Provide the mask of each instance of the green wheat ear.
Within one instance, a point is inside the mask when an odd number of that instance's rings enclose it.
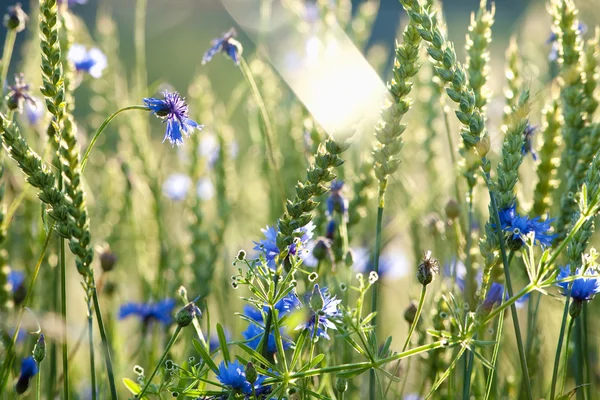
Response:
[[[403,35],[403,42],[397,45],[393,71],[393,77],[388,86],[389,94],[389,99],[381,111],[381,119],[375,129],[376,144],[373,153],[375,175],[379,181],[379,201],[380,207],[384,207],[384,196],[387,186],[388,176],[398,169],[400,162],[398,155],[403,146],[402,135],[406,128],[406,124],[402,124],[402,119],[411,107],[412,102],[408,97],[413,85],[413,80],[420,67],[418,62],[421,39],[415,25],[412,21],[406,28]]]
[[[490,90],[486,86],[490,70],[489,62],[490,58],[489,46],[492,39],[492,33],[491,28],[494,22],[495,7],[493,3],[490,10],[487,9],[487,0],[482,0],[479,9],[476,14],[471,14],[471,21],[466,40],[466,46],[469,84],[475,95],[475,105],[479,108],[483,110],[488,102],[491,95]]]
[[[574,197],[581,183],[576,176],[577,165],[582,161],[582,153],[585,146],[588,121],[586,97],[584,83],[585,78],[583,42],[579,30],[578,11],[574,4],[571,0],[553,0],[550,5],[550,11],[553,18],[553,30],[557,37],[558,49],[558,63],[560,67],[561,103],[564,122],[562,132],[565,148],[561,157],[561,166],[565,172],[564,189],[561,196],[560,211],[555,226],[560,238],[565,236],[576,208]]]
[[[532,211],[532,216],[539,216],[543,215],[549,211],[552,205],[554,192],[558,187],[559,183],[557,172],[560,160],[559,155],[559,149],[562,141],[560,133],[563,122],[562,115],[559,108],[559,102],[557,96],[553,95],[554,99],[548,104],[544,108],[542,112],[543,118],[542,132],[543,142],[542,146],[539,152],[539,157],[540,161],[537,167],[538,182],[535,189],[534,196],[534,203]]]
[[[519,94],[523,88],[523,81],[521,76],[522,60],[518,50],[517,40],[515,36],[511,37],[509,45],[506,52],[506,64],[505,69],[506,87],[504,90],[505,100],[506,104],[504,110],[503,122],[506,124],[514,107],[516,106],[519,98]]]

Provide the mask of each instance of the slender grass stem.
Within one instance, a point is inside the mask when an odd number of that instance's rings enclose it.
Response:
[[[497,369],[497,364],[503,330],[504,318],[504,313],[499,314],[498,322],[496,332],[495,340],[495,344],[493,350],[491,363],[495,367],[489,371],[488,379],[486,386],[486,394],[484,400],[490,399],[491,392],[493,387],[494,377],[496,373]]]
[[[422,288],[419,301],[414,319],[410,326],[408,334],[402,349],[403,353],[407,349],[410,342],[415,329],[419,321],[421,315],[425,300],[427,291],[427,285],[422,285]],[[393,371],[392,376],[396,376],[400,366],[400,361],[399,359],[395,366]],[[384,398],[386,398],[389,390],[393,381],[392,382],[391,378],[384,392]]]
[[[90,364],[90,370],[91,392],[91,396],[92,400],[96,400],[96,382],[95,361],[95,357],[93,335],[93,323],[92,306],[90,300],[88,300],[88,330],[89,350],[90,358],[89,356]]]
[[[592,379],[591,375],[589,357],[591,352],[589,348],[588,333],[588,311],[587,302],[583,302],[582,319],[582,324],[583,346],[584,363],[585,369],[585,383],[588,385],[585,387],[586,395],[586,399],[591,399],[591,393]]]
[[[274,135],[270,119],[264,101],[249,67],[247,63],[243,57],[240,57],[240,68],[241,72],[250,87],[251,91],[259,109],[264,126],[265,140],[267,154],[273,169],[278,188],[278,189],[285,205],[286,197],[284,187],[280,172],[274,153],[273,144],[272,142]]]
[[[564,393],[567,378],[568,374],[568,362],[569,358],[568,351],[571,335],[575,321],[574,317],[570,319],[567,330],[566,340],[565,347],[565,354],[563,363],[563,374],[560,389],[560,393]]]
[[[6,86],[6,82],[11,59],[17,34],[16,30],[12,29],[8,29],[6,34],[3,51],[1,62],[0,79],[0,88],[2,88],[2,94]],[[0,95],[0,105],[2,105],[4,101],[4,95]]]
[[[61,315],[62,319],[61,334],[61,340],[63,375],[64,376],[63,383],[63,395],[65,400],[69,400],[69,372],[67,332],[67,306],[66,283],[66,262],[65,241],[63,238],[59,238],[59,263],[61,283],[60,282],[61,292]]]
[[[98,139],[100,135],[112,120],[118,115],[123,112],[131,110],[137,110],[150,111],[150,108],[145,106],[135,105],[122,108],[118,110],[107,118],[104,121],[97,130],[92,138],[88,147],[85,152],[81,162],[81,174],[83,174],[89,155]]]
[[[373,269],[376,274],[379,274],[379,261],[381,249],[381,244],[382,224],[384,208],[384,201],[385,189],[380,189],[378,213],[377,212],[376,233],[375,251],[374,258],[374,267]],[[369,381],[369,396],[370,400],[375,400],[376,396],[376,387],[375,389],[376,381],[375,371],[373,368],[370,372]],[[373,286],[373,289],[371,301],[371,312],[377,312],[378,304],[378,294],[380,286],[380,282],[376,282]],[[376,314],[373,318],[372,322],[377,333],[377,318]]]
[[[557,346],[554,363],[552,379],[551,384],[551,390],[550,399],[555,399],[555,391],[558,372],[563,341],[567,321],[569,314],[570,296],[567,296],[566,298],[561,325]],[[570,293],[570,286],[569,289],[567,293]]]
[[[94,282],[92,282],[93,288],[92,295],[96,317],[101,338],[105,361],[107,374],[108,375],[110,391],[111,391],[111,399],[115,400],[118,398],[117,393],[110,351],[102,316],[98,297]]]
[[[470,397],[471,381],[472,371],[474,363],[474,351],[470,350],[465,350],[469,353],[465,355],[464,369],[463,386],[463,400],[468,400]],[[477,340],[477,334],[473,335],[473,340]]]
[[[508,293],[509,297],[513,297],[513,288],[509,268],[510,270],[510,264],[506,252],[504,236],[501,226],[499,212],[495,195],[489,183],[490,179],[488,174],[484,172],[488,186],[494,221],[495,221],[500,247],[501,256],[504,269],[505,281],[505,286]],[[513,325],[515,333],[517,345],[527,396],[529,400],[532,400],[533,398],[526,358],[518,318],[518,314],[514,303],[510,306]]]
[[[25,298],[19,311],[13,335],[4,352],[5,356],[1,371],[2,371],[2,378],[0,382],[0,393],[3,393],[7,381],[10,374],[10,370],[15,357],[14,348],[22,322],[24,310],[28,307],[29,301],[33,292],[40,268],[45,256],[53,232],[53,228],[51,228],[47,235],[41,252],[32,275],[26,294]]]
[[[574,323],[575,333],[575,375],[576,387],[580,387],[583,382],[583,372],[584,364],[582,348],[582,342],[583,340],[582,335],[581,322],[581,318],[577,318]],[[577,390],[576,395],[577,400],[583,400],[584,391],[582,387],[580,390]]]
[[[181,331],[181,326],[177,326],[175,331],[167,345],[158,363],[154,369],[152,373],[146,382],[142,390],[139,394],[137,398],[142,399],[150,384],[152,380],[158,371],[160,367],[164,362],[168,354],[168,353],[178,337]]]
[[[41,386],[42,381],[41,380],[42,371],[41,362],[38,367],[38,373],[36,377],[36,400],[40,400],[41,398]]]

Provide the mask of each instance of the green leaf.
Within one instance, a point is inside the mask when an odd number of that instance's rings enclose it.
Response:
[[[226,364],[228,365],[230,361],[230,356],[227,342],[226,337],[224,331],[222,327],[219,323],[217,323],[216,328],[219,341],[219,345],[224,359]]]
[[[212,371],[216,374],[218,373],[218,368],[217,366],[212,359],[205,348],[197,339],[194,338],[192,339],[193,345],[200,355],[206,364],[210,367]]]
[[[126,387],[132,394],[136,395],[140,393],[142,389],[139,385],[130,379],[126,378],[123,378],[123,382]]]
[[[296,364],[300,357],[306,341],[306,339],[309,333],[308,329],[304,329],[301,333],[296,342],[295,348],[292,357],[290,368],[292,370],[294,369]]]
[[[260,354],[260,353],[243,343],[239,343],[238,346],[244,351],[261,363],[274,370],[278,370],[278,368],[276,367],[270,362]]]

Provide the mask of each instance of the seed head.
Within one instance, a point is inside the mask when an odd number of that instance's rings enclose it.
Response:
[[[420,264],[418,270],[417,277],[420,283],[425,286],[432,282],[434,278],[435,274],[439,272],[439,261],[431,256],[431,251],[426,251]]]

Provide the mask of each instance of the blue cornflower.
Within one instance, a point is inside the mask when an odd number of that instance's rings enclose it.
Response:
[[[197,129],[202,130],[203,126],[188,118],[188,107],[183,98],[176,92],[170,93],[165,91],[163,94],[164,99],[148,98],[143,98],[143,103],[159,118],[163,119],[167,124],[166,133],[163,141],[168,140],[173,145],[179,146],[183,144],[183,137],[182,133],[188,136],[192,133],[193,129]]]
[[[23,72],[19,74],[15,75],[14,84],[8,86],[7,105],[9,109],[17,112],[22,113],[24,104],[28,104],[33,106],[37,106],[36,101],[30,94],[30,85],[25,82],[24,76]]]
[[[326,331],[328,329],[337,329],[331,320],[339,315],[338,306],[342,300],[337,300],[335,296],[331,297],[327,288],[319,289],[319,285],[315,284],[313,291],[305,296],[305,303],[304,307],[308,309],[308,317],[306,322],[299,325],[296,329],[308,329],[311,333],[311,337],[323,337],[329,340],[330,338]]]
[[[570,282],[562,282],[557,284],[561,289],[561,294],[566,296],[568,293],[569,287],[571,284],[571,297],[576,301],[590,301],[596,294],[600,293],[600,277],[597,271],[590,269],[583,271],[582,267],[576,269],[575,274],[571,273],[570,266],[566,265],[560,269],[557,279],[560,280],[567,278],[571,276],[588,275],[585,277],[578,278]]]
[[[221,384],[237,392],[240,392],[244,394],[252,394],[252,386],[246,379],[245,367],[237,360],[236,360],[227,364],[223,360],[218,367],[217,379],[221,382]],[[266,378],[265,376],[259,375],[254,383],[254,387],[257,392],[262,389],[262,384]]]
[[[69,50],[67,58],[73,63],[77,71],[89,73],[93,78],[100,78],[104,69],[107,67],[107,59],[100,49],[96,48],[86,49],[85,45],[73,44]]]
[[[481,307],[489,312],[496,305],[500,305],[502,301],[503,295],[505,291],[504,285],[496,282],[493,282],[489,289],[485,299],[481,305]],[[529,298],[529,294],[521,297],[514,303],[517,308],[522,308],[523,306]],[[504,297],[505,301],[509,298],[508,293],[506,293]]]
[[[162,190],[165,196],[172,200],[177,201],[181,201],[185,199],[187,195],[192,184],[192,181],[190,177],[184,174],[180,173],[174,173],[167,178],[163,184]]]
[[[119,311],[118,318],[123,319],[132,315],[139,317],[145,325],[153,321],[157,321],[165,325],[169,325],[173,320],[172,313],[175,306],[175,300],[168,298],[156,303],[134,303],[132,302],[122,305]]]
[[[254,251],[255,250],[263,253],[269,267],[274,269],[276,267],[275,263],[275,259],[279,254],[279,249],[276,243],[277,231],[274,226],[267,226],[266,229],[261,229],[266,238],[255,243]],[[289,255],[297,255],[304,259],[304,254],[297,254],[299,246],[305,250],[308,241],[313,238],[315,226],[311,221],[305,226],[294,231],[303,235],[299,239],[300,245],[295,241],[289,246]]]
[[[23,271],[11,270],[8,274],[8,283],[10,284],[12,292],[14,293],[18,291],[22,286],[25,280],[25,275]]]
[[[262,325],[258,325],[250,322],[246,330],[242,332],[243,338],[247,341],[246,344],[251,348],[255,350],[260,351],[258,347],[265,333],[265,329]],[[277,353],[277,349],[276,340],[275,334],[271,331],[268,338],[267,347],[267,352],[271,354]],[[282,344],[284,350],[290,348],[293,342],[292,343],[291,339],[284,335],[284,329],[280,327],[280,334],[282,338]]]
[[[543,247],[550,246],[557,235],[548,233],[551,228],[551,223],[555,219],[548,219],[545,221],[540,221],[540,217],[536,217],[532,219],[526,216],[520,216],[516,211],[516,204],[513,205],[499,212],[502,229],[510,234],[511,243],[518,245],[524,243],[528,234],[534,232],[534,242],[539,244]]]
[[[330,193],[326,201],[327,211],[329,215],[333,215],[334,211],[336,211],[343,215],[346,215],[348,206],[348,202],[346,198],[343,197],[342,192],[341,194],[344,185],[344,181],[335,179],[331,184]]]
[[[32,356],[30,356],[22,360],[20,375],[15,386],[15,391],[19,394],[23,394],[28,389],[31,378],[35,376],[38,372],[38,367],[37,363]]]
[[[236,30],[232,28],[221,37],[216,39],[211,42],[212,47],[205,53],[202,60],[202,64],[206,64],[208,62],[219,52],[225,53],[233,60],[236,65],[239,65],[239,56],[242,52],[242,46],[238,41],[234,39],[237,34]]]
[[[537,155],[534,148],[532,143],[533,135],[537,129],[537,127],[529,124],[527,124],[525,129],[523,133],[524,139],[521,152],[524,156],[530,153],[534,161],[537,161]]]

